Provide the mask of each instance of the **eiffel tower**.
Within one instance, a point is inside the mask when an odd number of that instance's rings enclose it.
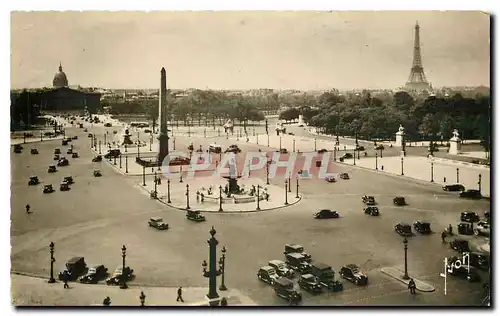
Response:
[[[422,64],[422,61],[420,49],[420,39],[419,30],[420,28],[417,21],[415,28],[414,53],[413,51],[413,63],[409,77],[407,82],[405,86],[406,90],[419,92],[432,90],[431,85],[427,81]]]

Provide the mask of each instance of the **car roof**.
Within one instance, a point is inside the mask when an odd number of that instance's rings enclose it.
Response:
[[[151,217],[150,220],[156,221],[163,220],[163,218],[161,217]]]
[[[320,262],[316,262],[313,264],[313,268],[314,267],[318,269],[323,270],[321,269],[331,268],[331,266]]]
[[[280,260],[271,260],[270,259],[269,264],[276,264],[274,265],[284,264],[284,262]]]
[[[405,226],[410,226],[408,223],[404,222],[399,222],[398,225]]]
[[[273,267],[269,266],[264,266],[259,269],[267,271],[271,270],[275,270]]]
[[[298,253],[289,253],[285,255],[296,258],[303,258],[304,256],[302,254]]]
[[[297,244],[287,244],[284,246],[291,248],[303,248],[301,245]]]
[[[81,260],[84,260],[84,257],[74,257],[70,258],[67,262],[68,263],[75,263]]]

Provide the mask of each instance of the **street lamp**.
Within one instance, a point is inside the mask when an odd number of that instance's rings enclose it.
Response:
[[[375,169],[378,170],[378,153],[376,153],[375,159],[376,157],[375,162]]]
[[[143,186],[146,186],[145,179],[145,167],[143,164],[143,175],[142,173],[143,177]]]
[[[219,290],[223,291],[227,290],[227,288],[225,284],[225,257],[226,249],[224,245],[222,249],[221,248],[222,255],[220,259],[219,260],[219,268],[221,272],[221,284],[219,288]]]
[[[99,147],[99,154],[101,154],[101,141],[100,139],[98,143]]]
[[[221,275],[221,270],[217,270],[216,263],[217,265],[216,254],[216,248],[218,244],[218,240],[214,237],[216,233],[213,225],[211,231],[210,229],[211,238],[207,241],[209,245],[209,270],[207,271],[208,264],[204,259],[202,263],[203,271],[203,276],[209,278],[209,291],[207,297],[210,301],[210,305],[214,306],[218,305],[218,301],[216,300],[219,296],[217,292],[217,276]]]
[[[141,291],[141,295],[139,297],[141,303],[141,307],[145,306],[145,301],[146,297],[143,291]]]
[[[127,279],[125,267],[126,249],[125,245],[123,245],[121,249],[122,251],[122,285],[119,287],[122,289],[127,289],[128,287],[126,283],[126,277]]]
[[[183,183],[183,174],[182,165],[180,165],[180,181],[178,182]]]
[[[356,165],[356,148],[354,148],[353,153],[353,165]]]
[[[456,168],[456,183],[457,183],[461,182],[459,180],[459,168]]]
[[[292,192],[291,189],[291,178],[289,174],[288,183],[288,192],[291,193]]]
[[[220,184],[219,189],[219,212],[222,212],[223,210],[222,206],[223,200],[222,190],[222,186]]]
[[[152,147],[153,137],[151,134],[150,141],[150,145],[149,143],[150,147],[149,145],[149,151],[152,151]]]
[[[158,181],[157,177],[157,173],[155,171],[154,176],[154,191],[155,197],[156,199],[158,195],[157,188]]]
[[[314,138],[314,151],[317,151],[317,140],[318,139]]]
[[[171,203],[170,194],[170,179],[167,179],[167,203]]]
[[[189,202],[189,184],[186,184],[186,210],[189,210],[190,209]]]
[[[280,152],[281,154],[282,144],[282,138],[280,134],[279,141],[279,146]]]
[[[433,176],[434,176],[433,172],[434,173],[433,163],[431,160],[431,178],[430,182],[434,182]]]
[[[173,141],[173,150],[176,150],[175,145],[176,147],[175,143],[176,145],[176,140],[174,136]]]
[[[285,203],[283,204],[287,205],[289,204],[287,198],[288,188],[287,190],[288,185],[288,181],[286,179],[285,182]]]
[[[260,209],[260,199],[259,195],[260,191],[260,185],[258,185],[257,188],[257,205],[256,210],[259,211]]]
[[[271,164],[271,160],[268,160],[266,164],[266,183],[267,185],[271,184],[269,182],[269,165]]]
[[[140,142],[138,139],[137,144],[137,157],[140,158]]]
[[[119,167],[121,170],[122,166],[122,156],[120,152],[119,159]]]
[[[295,152],[295,139],[293,139],[293,152]]]
[[[483,175],[479,174],[478,179],[478,189],[481,194],[481,180],[482,176]]]
[[[104,133],[104,144],[107,144],[107,133],[108,132]]]
[[[116,165],[116,154],[114,157],[114,165]]]
[[[334,150],[334,161],[338,160],[337,159],[337,148],[335,145]]]
[[[270,145],[269,134],[267,134],[267,145],[269,148]]]
[[[50,277],[48,281],[48,283],[54,283],[56,282],[53,275],[53,265],[56,260],[55,261],[54,254],[54,242],[51,242],[49,246],[50,248]]]
[[[406,280],[409,279],[407,267],[407,257],[408,241],[406,237],[405,237],[403,241],[404,247],[404,275],[401,277]]]
[[[403,170],[404,163],[404,159],[405,158],[401,157],[401,174],[403,177],[404,173],[404,168]]]

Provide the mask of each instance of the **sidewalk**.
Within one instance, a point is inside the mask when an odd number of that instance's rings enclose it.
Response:
[[[404,271],[403,271],[396,267],[385,267],[381,269],[381,272],[391,277],[408,285],[410,280],[408,279],[403,279],[402,276],[404,275]],[[431,285],[425,282],[419,280],[411,275],[408,276],[413,279],[416,285],[416,289],[422,292],[431,292],[435,291],[435,288]]]
[[[25,144],[28,145],[28,144],[44,142],[48,141],[59,140],[63,139],[63,136],[50,137],[50,138],[46,136],[43,136],[43,138],[38,137],[26,138],[26,143],[24,143],[24,141],[23,137],[19,138],[11,138],[11,146],[14,145],[21,144],[21,145]]]
[[[104,284],[98,284],[94,285],[69,282],[70,289],[63,289],[63,282],[57,282],[53,284],[48,284],[46,279],[11,274],[11,280],[12,284],[11,291],[12,305],[17,306],[102,306],[103,299],[109,296],[111,300],[111,306],[140,306],[140,300],[141,290],[145,295],[145,306],[200,306],[207,305],[207,300],[205,296],[208,292],[208,288],[194,287],[183,287],[183,298],[185,302],[176,302],[178,287],[139,287],[131,286],[124,291],[117,286],[108,286]],[[231,289],[229,284],[227,291],[218,291],[219,295],[228,299],[228,305],[240,305],[248,306],[257,305],[254,301],[236,289]]]

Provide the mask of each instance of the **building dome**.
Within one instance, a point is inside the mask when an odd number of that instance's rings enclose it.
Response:
[[[68,81],[66,75],[63,71],[62,69],[62,65],[60,63],[59,70],[54,76],[53,83],[53,87],[56,88],[67,87],[68,85]]]

